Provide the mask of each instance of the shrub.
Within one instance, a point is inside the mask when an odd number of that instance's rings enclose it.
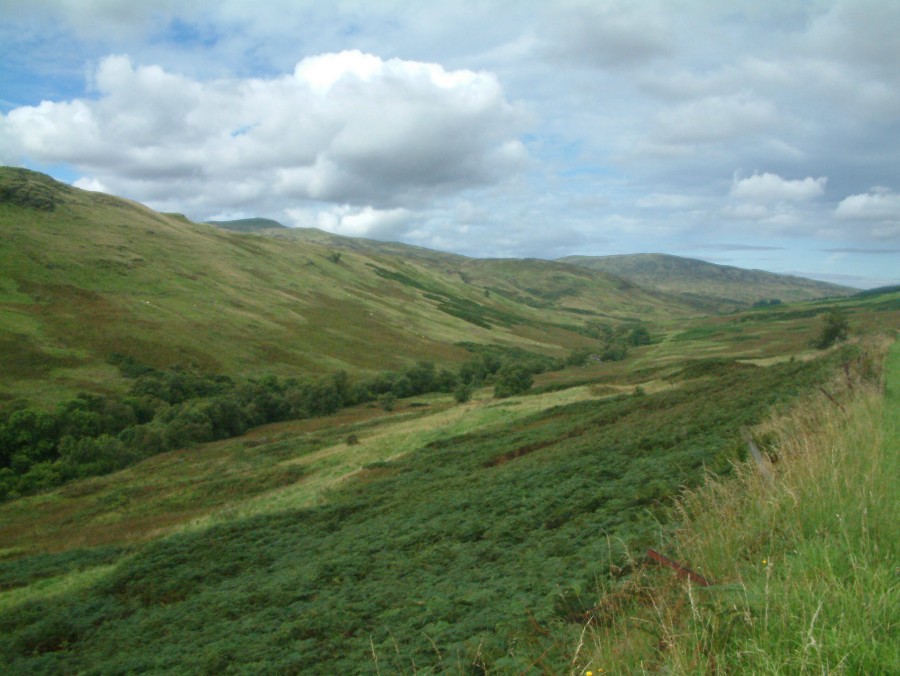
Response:
[[[379,401],[383,409],[388,412],[393,411],[396,404],[397,399],[396,395],[392,392],[386,392],[379,397]]]
[[[838,342],[846,339],[848,335],[849,325],[846,315],[840,308],[833,307],[824,318],[824,324],[819,339],[816,344],[819,349],[825,349]]]
[[[471,398],[473,390],[472,386],[466,383],[460,383],[455,389],[453,393],[454,398],[457,403],[463,403],[468,402]]]
[[[520,364],[511,363],[504,366],[500,369],[495,385],[494,394],[495,398],[503,398],[512,396],[526,392],[530,389],[533,383],[533,377],[530,371]]]

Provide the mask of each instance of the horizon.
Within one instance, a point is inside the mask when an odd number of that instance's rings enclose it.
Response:
[[[229,1],[142,5],[121,0],[77,6],[58,0],[41,3],[2,0],[6,19],[0,30],[0,164],[30,168],[75,186],[134,199],[162,212],[178,212],[197,222],[259,217],[342,235],[397,242],[479,258],[556,258],[656,252],[723,265],[803,277],[863,289],[900,284],[900,77],[895,66],[900,59],[900,5],[867,0],[814,3],[738,2],[723,6],[692,2],[490,2],[464,7],[416,2],[321,4]]]

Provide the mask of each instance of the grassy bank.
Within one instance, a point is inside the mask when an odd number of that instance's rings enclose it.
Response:
[[[787,414],[755,429],[753,434],[769,455],[771,480],[752,461],[727,478],[711,477],[703,486],[685,494],[677,507],[682,525],[666,548],[673,557],[713,582],[708,588],[680,579],[672,570],[639,566],[636,573],[618,584],[610,585],[590,617],[577,663],[585,670],[621,673],[900,673],[900,649],[895,639],[900,617],[896,565],[899,531],[896,506],[900,407],[900,344],[894,343],[880,376],[885,344],[865,347],[840,379],[822,388]]]

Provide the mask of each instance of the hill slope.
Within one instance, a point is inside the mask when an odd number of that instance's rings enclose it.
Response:
[[[0,168],[0,369],[0,396],[51,400],[82,389],[117,388],[118,371],[107,363],[117,353],[157,368],[194,364],[203,371],[232,374],[318,374],[342,369],[359,373],[395,368],[422,359],[459,362],[468,355],[457,344],[464,341],[507,345],[557,355],[592,342],[578,331],[590,319],[626,320],[692,312],[691,307],[664,299],[602,273],[551,262],[533,261],[482,262],[438,253],[409,256],[363,245],[337,249],[328,235],[315,240],[289,234],[281,238],[236,233],[188,221],[183,216],[159,214],[135,202],[80,190],[24,169]]]
[[[785,302],[807,300],[831,296],[846,296],[858,290],[851,288],[794,276],[713,264],[704,261],[663,254],[632,254],[599,257],[581,256],[570,256],[558,259],[562,262],[623,277],[643,287],[681,294],[696,298],[715,298],[738,305],[746,305],[763,300],[779,299]]]
[[[272,229],[286,229],[286,226],[274,220],[263,218],[249,218],[223,221],[208,221],[205,223],[223,229],[237,232],[250,233],[260,232]]]

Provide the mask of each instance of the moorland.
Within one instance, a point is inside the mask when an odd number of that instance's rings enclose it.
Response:
[[[634,258],[641,275],[563,261],[474,259],[412,247],[284,228],[263,219],[236,224],[200,224],[108,195],[82,191],[27,170],[0,168],[0,663],[10,673],[576,673],[891,672],[898,666],[895,495],[900,375],[900,289],[864,291],[679,263],[679,284],[654,284],[661,259]],[[648,548],[665,553],[713,582],[706,588],[646,558]]]

